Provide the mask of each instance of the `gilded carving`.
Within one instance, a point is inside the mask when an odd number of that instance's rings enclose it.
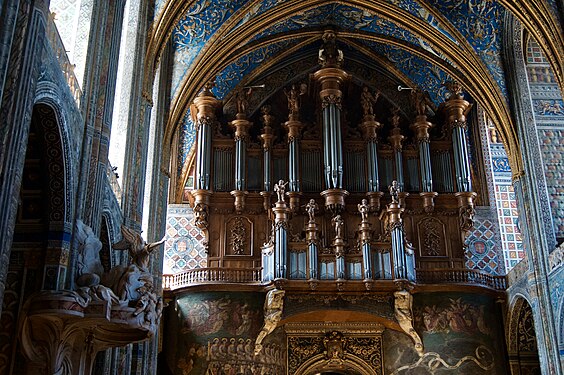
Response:
[[[252,255],[252,238],[253,224],[249,219],[243,216],[234,216],[226,224],[226,230],[227,242],[226,255]]]
[[[402,290],[394,293],[395,298],[394,309],[396,318],[400,326],[405,333],[410,336],[415,345],[416,350],[421,356],[424,350],[422,341],[418,334],[413,327],[413,316],[412,309],[413,297],[407,290]]]
[[[282,317],[285,291],[283,290],[273,289],[267,293],[267,294],[264,306],[264,324],[256,339],[254,350],[255,355],[259,354],[263,348],[262,343],[265,337],[274,331]]]

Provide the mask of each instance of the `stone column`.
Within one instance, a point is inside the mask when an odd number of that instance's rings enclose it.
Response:
[[[508,65],[507,74],[510,103],[514,109],[517,137],[520,149],[512,152],[520,152],[525,171],[514,171],[514,187],[518,205],[523,236],[531,273],[528,278],[527,288],[533,299],[534,322],[542,374],[561,374],[562,368],[558,346],[557,312],[553,300],[551,287],[548,277],[549,270],[548,256],[557,247],[552,225],[551,212],[543,169],[538,166],[542,164],[537,130],[533,113],[533,105],[529,90],[526,66],[523,60],[524,53],[523,38],[523,25],[511,14],[507,14],[504,22],[507,26],[503,43],[505,47],[503,52]]]

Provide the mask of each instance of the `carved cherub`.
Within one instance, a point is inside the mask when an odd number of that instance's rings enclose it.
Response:
[[[127,250],[132,258],[134,264],[138,266],[143,271],[148,272],[149,261],[152,252],[159,246],[164,243],[165,239],[152,243],[146,243],[140,234],[129,228],[122,226],[121,230],[123,238],[117,243],[113,245],[113,248],[117,250]]]
[[[361,203],[357,205],[359,213],[361,214],[361,221],[363,222],[367,222],[368,220],[369,208],[368,202],[366,199],[362,199]]]
[[[333,65],[336,66],[340,66],[344,59],[342,50],[338,49],[336,43],[336,36],[332,29],[324,32],[322,39],[324,43],[318,54],[318,58],[320,65],[324,67]]]
[[[281,178],[274,186],[274,190],[277,194],[278,200],[278,202],[284,202],[284,198],[285,190],[286,185],[288,185],[288,182],[284,182]]]
[[[315,222],[315,210],[319,210],[317,209],[319,208],[314,199],[310,199],[310,201],[305,205],[306,211],[308,214],[309,218],[309,222]]]
[[[397,181],[393,179],[391,187],[390,185],[389,187],[389,191],[392,199],[392,203],[399,203],[398,195],[399,193],[399,186]]]

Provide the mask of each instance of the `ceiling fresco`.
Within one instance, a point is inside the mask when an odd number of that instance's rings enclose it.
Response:
[[[506,94],[504,75],[501,59],[501,41],[500,39],[502,19],[504,8],[492,1],[474,0],[426,0],[455,26],[473,48],[485,64],[504,94]],[[466,15],[461,18],[461,14]]]

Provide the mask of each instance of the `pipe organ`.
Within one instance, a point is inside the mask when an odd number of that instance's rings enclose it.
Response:
[[[192,192],[196,223],[204,232],[208,249],[208,266],[214,268],[261,269],[263,281],[300,280],[307,282],[314,288],[321,282],[343,283],[356,280],[370,290],[378,280],[404,280],[415,282],[417,269],[464,268],[464,241],[473,223],[475,193],[471,192],[466,116],[471,107],[458,83],[449,83],[450,97],[437,108],[425,93],[416,88],[411,94],[412,108],[394,108],[383,94],[362,84],[345,70],[343,52],[337,48],[334,34],[327,32],[319,56],[320,68],[305,82],[296,82],[280,90],[255,114],[249,112],[249,91],[242,90],[232,96],[238,110],[228,127],[220,113],[221,106],[207,87],[194,100],[197,124],[195,188]]]

